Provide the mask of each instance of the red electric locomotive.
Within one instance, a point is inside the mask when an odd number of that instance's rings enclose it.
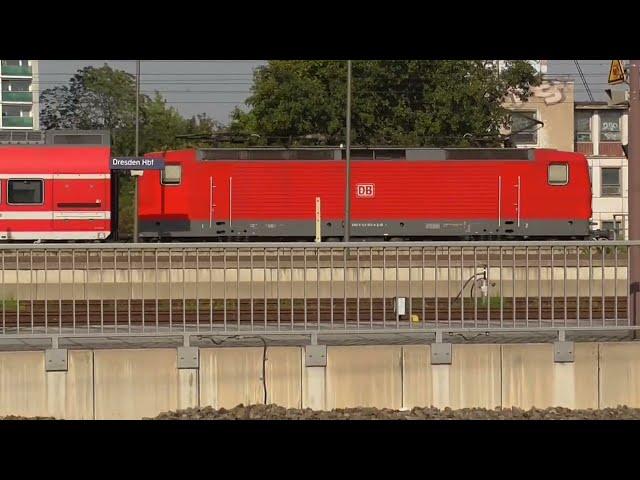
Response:
[[[586,158],[581,154],[551,150],[517,149],[479,149],[370,148],[352,150],[351,177],[351,235],[353,239],[504,238],[581,239],[590,237],[591,189]],[[148,154],[165,158],[164,171],[146,171],[139,181],[139,230],[142,239],[215,239],[221,240],[278,239],[313,239],[316,234],[316,199],[320,200],[320,222],[322,239],[340,239],[344,229],[344,206],[345,150],[340,148],[193,149]]]
[[[106,146],[64,145],[2,145],[0,149],[0,240],[34,241],[47,240],[105,240],[111,235],[111,211],[110,148]]]

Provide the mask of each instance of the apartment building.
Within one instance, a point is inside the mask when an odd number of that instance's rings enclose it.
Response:
[[[613,230],[618,239],[628,238],[628,163],[621,145],[628,143],[628,112],[626,107],[610,106],[605,102],[577,102],[575,106],[574,136],[575,140],[575,150],[586,155],[589,163],[593,197],[593,220],[603,229]]]
[[[628,116],[626,107],[608,105],[607,102],[576,102],[574,98],[574,83],[566,78],[545,78],[541,85],[533,89],[531,97],[526,101],[520,101],[513,96],[508,98],[504,106],[513,112],[511,118],[511,141],[517,148],[549,148],[567,151],[575,151],[585,154],[589,164],[593,198],[592,204],[594,227],[613,231],[617,239],[627,238],[628,191],[627,162],[622,146],[627,140]]]
[[[39,89],[38,60],[0,60],[0,130],[39,130]]]

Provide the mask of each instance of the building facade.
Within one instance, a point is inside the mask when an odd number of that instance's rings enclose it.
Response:
[[[593,220],[601,229],[612,230],[618,239],[628,239],[628,163],[622,145],[627,143],[628,133],[628,113],[626,107],[610,106],[605,102],[578,102],[575,106],[574,136],[575,140],[575,151],[586,154],[589,164],[593,198]]]
[[[0,130],[39,130],[39,89],[38,60],[0,60]]]
[[[621,239],[628,238],[628,228],[627,224],[628,204],[627,160],[622,147],[628,140],[628,116],[626,107],[610,106],[605,102],[576,102],[574,98],[574,86],[571,80],[560,78],[546,78],[540,86],[533,89],[531,97],[526,101],[520,101],[514,97],[509,97],[504,106],[513,112],[511,116],[511,129],[503,133],[512,133],[511,138],[513,145],[519,148],[547,148],[584,153],[587,158],[589,165],[593,199],[592,204],[594,228],[613,231],[615,237]]]

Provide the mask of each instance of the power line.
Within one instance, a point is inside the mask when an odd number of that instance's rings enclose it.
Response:
[[[588,95],[591,101],[593,102],[594,100],[593,96],[581,68],[579,63],[578,60],[574,60],[576,67],[584,85]]]

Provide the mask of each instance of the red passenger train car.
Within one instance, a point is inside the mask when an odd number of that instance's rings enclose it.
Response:
[[[351,235],[353,239],[500,238],[590,238],[591,189],[586,158],[581,154],[541,149],[479,149],[370,148],[352,150],[351,177]],[[340,148],[301,148],[295,149],[251,148],[245,149],[192,149],[148,154],[165,158],[164,171],[145,171],[139,182],[139,231],[142,239],[217,239],[221,240],[280,239],[312,239],[316,233],[316,197],[321,201],[321,234],[324,240],[340,238],[344,232],[344,214],[345,150]]]
[[[81,240],[105,240],[111,235],[111,211],[110,148],[106,146],[64,145],[0,145],[0,241]]]

